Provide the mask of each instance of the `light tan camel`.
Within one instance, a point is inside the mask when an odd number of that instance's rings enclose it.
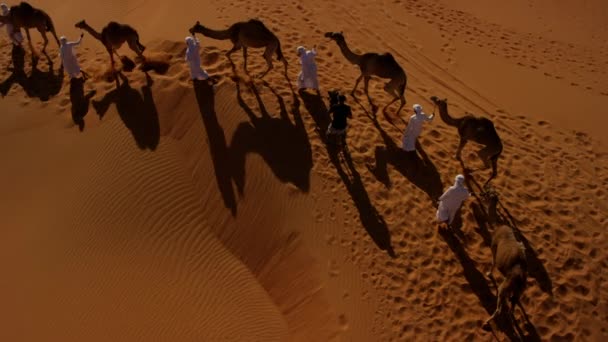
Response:
[[[140,43],[137,31],[129,25],[121,24],[113,21],[108,23],[102,30],[101,33],[96,31],[83,20],[75,23],[75,27],[82,29],[86,31],[102,43],[107,50],[110,56],[112,68],[114,68],[115,63],[113,54],[116,54],[119,58],[123,58],[116,51],[126,42],[131,50],[133,50],[139,57],[143,59],[143,53],[146,47]]]
[[[486,146],[477,152],[486,167],[492,167],[492,172],[491,176],[486,182],[484,186],[488,184],[493,178],[497,176],[497,163],[503,149],[503,145],[492,121],[486,118],[473,116],[472,114],[468,114],[460,118],[451,117],[448,112],[447,103],[447,99],[440,99],[436,96],[432,96],[430,99],[439,109],[440,116],[445,123],[458,129],[460,141],[455,158],[461,161],[461,153],[468,140],[476,142]]]
[[[324,36],[336,42],[345,58],[351,63],[359,66],[361,73],[357,80],[351,94],[353,97],[357,87],[362,79],[364,80],[364,89],[375,116],[376,106],[374,105],[368,92],[369,79],[373,76],[391,80],[383,86],[386,92],[393,96],[393,100],[383,108],[383,113],[391,105],[398,100],[402,100],[400,106],[396,113],[397,116],[407,101],[404,96],[406,88],[407,80],[407,76],[404,70],[390,53],[379,54],[377,53],[371,53],[357,54],[350,50],[346,43],[342,32],[327,32]]]
[[[273,68],[272,57],[275,52],[278,60],[283,62],[286,74],[288,64],[282,53],[280,41],[260,20],[254,19],[249,19],[251,20],[238,22],[223,30],[214,30],[201,25],[199,21],[188,31],[192,34],[199,33],[207,37],[218,40],[229,40],[233,43],[233,47],[226,53],[227,57],[234,66],[230,57],[232,53],[242,48],[244,60],[244,69],[247,73],[247,48],[266,48],[263,55],[267,63],[268,69],[258,78],[262,78]]]
[[[25,29],[29,44],[32,51],[32,55],[35,55],[30,34],[29,29],[36,28],[40,33],[44,41],[42,52],[45,53],[48,43],[48,39],[46,35],[47,31],[52,33],[59,47],[60,44],[52,20],[46,12],[40,9],[35,8],[26,2],[22,2],[17,5],[10,7],[10,13],[6,16],[0,16],[0,22],[13,25],[13,30],[14,34],[20,32],[21,28]]]
[[[496,309],[489,319],[484,324],[484,328],[488,328],[491,320],[503,310],[503,306],[508,298],[510,301],[509,318],[513,318],[512,312],[517,304],[527,320],[527,315],[519,300],[521,295],[525,290],[527,278],[527,261],[525,247],[523,243],[519,242],[516,238],[512,228],[499,220],[497,210],[498,196],[493,190],[486,191],[484,197],[489,201],[488,210],[488,223],[492,226],[499,225],[493,230],[492,237],[491,247],[493,258],[491,268],[487,275],[496,285],[496,282],[492,274],[495,267],[498,268],[501,273],[505,278],[498,288],[497,301],[497,305]]]

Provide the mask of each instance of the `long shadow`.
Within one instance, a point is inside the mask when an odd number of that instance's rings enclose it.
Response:
[[[242,98],[241,81],[235,80],[237,92],[237,101],[239,105],[245,112],[249,118],[250,122],[241,123],[237,128],[233,136],[230,146],[230,154],[233,158],[235,166],[234,179],[241,194],[245,183],[244,166],[247,153],[258,153],[264,160],[277,178],[283,182],[290,182],[303,192],[308,192],[310,187],[310,175],[313,163],[312,158],[312,151],[304,125],[303,121],[299,113],[293,113],[294,123],[290,120],[283,98],[267,83],[263,83],[277,98],[280,108],[280,114],[278,118],[270,116],[256,86],[252,82],[248,84],[249,90],[255,95],[262,116],[257,116]]]
[[[122,84],[119,84],[117,88],[109,92],[99,101],[93,100],[92,104],[100,118],[104,116],[112,103],[115,103],[119,115],[125,125],[131,132],[136,142],[137,146],[141,149],[155,150],[159,144],[160,136],[160,127],[158,115],[151,90],[152,80],[146,73],[147,83],[141,89],[142,95],[135,89],[130,87],[128,79],[120,73],[118,73],[119,78],[122,79]]]
[[[483,274],[475,267],[474,262],[468,255],[466,251],[458,239],[448,230],[439,230],[439,233],[462,265],[465,278],[469,283],[473,291],[488,314],[489,316],[495,311],[497,298],[490,288],[487,280]],[[511,321],[505,310],[503,313],[496,316],[494,321],[497,327],[513,341],[520,340],[520,334],[516,331],[514,327],[510,322]]]
[[[358,210],[360,219],[366,231],[379,248],[386,251],[393,258],[397,257],[391,243],[390,232],[384,219],[371,202],[371,201],[359,174],[355,167],[350,154],[347,149],[339,149],[330,144],[325,144],[330,160],[336,169],[349,194]],[[320,96],[316,95],[312,95],[306,92],[299,92],[307,110],[317,125],[317,129],[321,139],[325,141],[325,136],[326,130],[331,120],[330,119],[326,105]]]
[[[94,90],[89,91],[85,96],[84,87],[85,80],[82,78],[72,78],[70,81],[70,100],[72,105],[71,109],[72,117],[74,123],[79,126],[80,131],[83,131],[84,127],[84,117],[88,112],[90,100],[96,93]]]
[[[48,71],[43,71],[38,68],[38,59],[32,60],[32,67],[29,77],[25,71],[25,51],[22,47],[13,45],[12,52],[12,62],[13,66],[11,75],[7,79],[0,83],[0,94],[5,97],[12,85],[16,83],[22,87],[28,97],[37,98],[44,102],[48,101],[52,97],[58,94],[62,87],[64,74],[62,64],[56,74],[51,58],[48,59]]]
[[[233,187],[232,180],[236,165],[230,164],[229,148],[227,144],[224,132],[217,119],[215,108],[214,90],[212,85],[208,82],[195,80],[194,85],[195,94],[201,115],[207,134],[211,156],[214,166],[216,181],[221,192],[225,207],[229,209],[234,217],[237,213],[237,203]],[[242,188],[238,188],[239,191],[242,195]],[[237,173],[244,173],[244,171],[236,172]]]
[[[508,224],[513,230],[518,240],[524,244],[526,251],[526,257],[528,265],[528,274],[535,279],[542,291],[552,295],[552,281],[547,271],[535,250],[527,239],[518,227],[516,221],[510,213],[508,209],[499,200],[498,205],[501,210],[497,209],[498,221],[500,223]],[[466,176],[466,181],[469,188],[473,186],[479,190],[474,192],[478,203],[474,208],[474,215],[480,228],[478,231],[484,239],[489,247],[491,243],[491,235],[488,230],[490,220],[489,215],[485,208],[484,201],[478,194],[483,193],[484,189],[476,181],[473,176]]]
[[[416,152],[407,152],[400,148],[380,125],[377,119],[373,118],[372,121],[380,133],[384,142],[384,147],[376,147],[375,154],[376,166],[370,171],[389,188],[391,184],[387,168],[387,164],[391,164],[405,177],[411,182],[426,193],[434,204],[436,204],[443,191],[443,187],[440,175],[433,163],[425,152],[421,145],[418,142],[416,145],[420,155]]]

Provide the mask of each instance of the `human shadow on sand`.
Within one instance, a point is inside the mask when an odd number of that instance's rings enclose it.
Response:
[[[475,263],[468,255],[465,249],[459,239],[447,229],[443,229],[438,232],[442,238],[447,244],[461,264],[464,276],[468,282],[472,290],[477,297],[487,313],[488,317],[495,311],[497,298],[493,291],[488,284],[486,277],[476,268]],[[513,325],[511,318],[504,309],[502,313],[496,316],[493,322],[498,329],[508,336],[509,340],[514,341],[540,341],[534,327],[530,327],[531,323],[527,323],[526,328],[529,334],[524,334],[517,324]]]
[[[385,250],[394,259],[396,255],[391,244],[391,239],[388,227],[383,217],[372,204],[359,173],[355,167],[353,161],[347,148],[341,149],[334,144],[325,144],[330,159],[353,201],[358,211],[361,222],[367,232],[372,239],[381,250]],[[326,141],[326,130],[331,120],[330,119],[327,108],[322,98],[318,95],[313,95],[301,90],[300,95],[307,110],[317,125],[317,130],[322,140]]]
[[[417,152],[407,152],[400,148],[381,126],[376,118],[371,118],[374,125],[380,133],[384,142],[384,146],[377,146],[375,150],[375,155],[376,165],[373,167],[368,167],[378,180],[385,184],[386,188],[391,186],[391,182],[386,165],[390,164],[412,183],[426,193],[434,204],[437,205],[438,199],[442,194],[443,187],[440,175],[435,166],[418,142],[416,144]]]
[[[313,163],[312,156],[312,151],[304,123],[299,113],[293,112],[293,123],[289,116],[284,100],[267,82],[262,81],[262,85],[271,91],[276,98],[280,108],[279,117],[271,116],[266,107],[255,84],[249,82],[245,83],[249,90],[254,96],[259,106],[260,116],[255,113],[243,99],[240,79],[235,78],[238,105],[246,112],[250,122],[242,122],[236,129],[233,135],[230,146],[230,154],[235,166],[233,174],[239,193],[243,193],[245,182],[245,167],[246,155],[250,153],[256,153],[261,156],[277,178],[283,182],[288,182],[294,185],[303,192],[308,192],[310,187],[310,175]]]
[[[224,202],[225,207],[229,209],[234,217],[237,212],[237,203],[232,182],[234,166],[231,161],[229,153],[229,149],[223,129],[218,122],[215,110],[215,98],[213,85],[207,81],[194,80],[194,89],[202,120],[205,127],[208,139],[211,157],[214,165],[215,177]]]
[[[160,136],[160,127],[158,115],[151,89],[153,82],[150,76],[146,74],[147,83],[141,89],[141,94],[137,90],[130,87],[128,79],[119,72],[118,75],[122,82],[117,88],[109,92],[99,101],[93,99],[92,104],[101,120],[113,102],[115,103],[117,111],[124,124],[131,132],[136,142],[137,146],[141,149],[155,150],[159,144]]]
[[[43,71],[38,68],[38,59],[33,59],[30,75],[27,75],[25,71],[25,50],[19,46],[13,45],[12,52],[12,61],[13,67],[8,69],[12,72],[10,76],[0,84],[0,94],[6,96],[13,84],[18,84],[23,88],[27,96],[33,98],[38,98],[44,102],[48,101],[52,97],[58,94],[62,88],[64,72],[62,64],[56,74],[53,63],[49,57],[48,62],[48,71]]]
[[[88,112],[89,108],[90,99],[95,95],[96,91],[92,90],[85,94],[84,90],[84,86],[85,80],[82,77],[78,78],[72,78],[70,81],[70,90],[71,112],[73,121],[79,128],[82,132],[84,128],[84,118]]]

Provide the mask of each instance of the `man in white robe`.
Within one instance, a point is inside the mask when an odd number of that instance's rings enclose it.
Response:
[[[76,41],[69,42],[65,36],[60,36],[60,57],[65,71],[69,76],[71,78],[76,78],[80,76],[81,70],[73,50],[73,48],[81,43],[84,33],[82,33],[79,39]],[[83,76],[86,75],[82,72]]]
[[[14,32],[12,23],[0,23],[1,28],[4,24],[6,27],[7,33],[14,45],[18,46],[19,44],[20,46],[23,41],[23,37],[20,31],[18,32]],[[2,14],[0,15],[4,16],[8,16],[10,13],[10,9],[5,3],[1,3],[0,7]]]
[[[422,112],[422,108],[419,104],[415,104],[413,108],[415,112],[410,118],[406,128],[404,132],[402,143],[402,149],[408,152],[412,152],[416,150],[416,143],[417,139],[421,132],[425,121],[432,121],[434,117],[434,114],[430,116],[426,116],[426,114]]]
[[[191,79],[194,80],[205,80],[209,79],[209,75],[206,71],[202,69],[201,64],[201,60],[199,52],[200,41],[194,37],[190,36],[185,38],[187,49],[185,55],[185,61],[189,64]]]
[[[466,200],[471,194],[464,185],[464,176],[459,174],[455,178],[455,182],[453,186],[449,187],[439,199],[439,204],[436,216],[439,223],[447,223],[448,227],[450,226],[454,219],[457,211],[461,206],[464,200]]]
[[[312,50],[306,50],[306,48],[300,45],[297,49],[297,54],[300,59],[300,63],[302,67],[301,72],[299,73],[297,81],[298,89],[314,89],[319,91],[319,85],[317,75],[317,68],[315,58],[317,55],[316,49],[314,46]]]

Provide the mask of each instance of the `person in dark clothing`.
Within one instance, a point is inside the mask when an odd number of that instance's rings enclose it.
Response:
[[[330,108],[328,113],[333,114],[333,119],[329,126],[327,130],[327,136],[335,136],[340,138],[340,143],[345,145],[346,141],[346,133],[348,126],[347,119],[352,117],[351,107],[345,104],[347,98],[343,95],[340,95],[338,99],[338,104],[333,104]]]

